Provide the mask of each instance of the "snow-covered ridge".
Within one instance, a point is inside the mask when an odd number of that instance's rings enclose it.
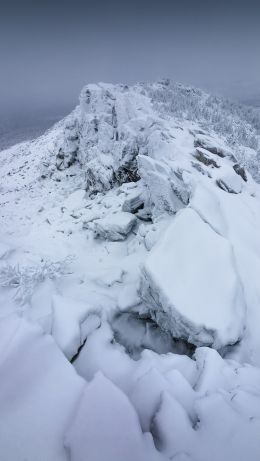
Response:
[[[165,81],[153,84],[122,85],[94,84],[84,87],[80,96],[80,103],[71,114],[38,139],[1,152],[0,311],[0,386],[0,460],[13,461],[22,458],[31,461],[83,461],[88,457],[91,461],[154,460],[200,461],[236,459],[258,461],[260,454],[259,432],[260,428],[260,343],[259,336],[260,312],[260,187],[254,179],[258,174],[258,121],[248,109],[230,105],[203,92]],[[16,382],[19,390],[14,400]]]
[[[168,125],[171,120],[194,122],[207,131],[214,132],[225,140],[231,148],[235,148],[238,160],[252,171],[254,175],[259,178],[259,162],[258,156],[259,148],[260,120],[259,113],[254,109],[240,106],[210,95],[204,92],[165,81],[157,84],[139,84],[134,86],[101,84],[97,85],[87,85],[82,91],[80,97],[80,108],[66,123],[64,131],[64,142],[58,153],[58,165],[62,168],[76,159],[85,167],[89,168],[90,178],[90,186],[95,179],[96,169],[102,170],[104,176],[103,181],[97,176],[95,187],[107,187],[115,180],[123,181],[129,170],[129,163],[133,162],[137,153],[149,153],[155,146],[149,141],[161,131],[161,136],[167,139]],[[99,165],[94,164],[98,153]],[[113,159],[107,154],[113,150]]]

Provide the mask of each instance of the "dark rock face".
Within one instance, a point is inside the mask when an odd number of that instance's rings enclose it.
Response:
[[[238,192],[231,188],[223,179],[220,179],[216,181],[216,183],[220,189],[224,190],[226,192],[234,194],[237,194]]]
[[[143,196],[141,192],[140,192],[131,197],[126,199],[123,204],[122,207],[122,211],[123,211],[135,214],[136,213],[140,210],[144,208],[144,200]]]
[[[225,156],[223,149],[217,147],[206,142],[206,140],[200,138],[196,138],[198,139],[195,139],[194,144],[195,147],[199,147],[203,148],[216,155],[222,158]]]
[[[213,159],[208,155],[200,149],[196,149],[196,154],[195,152],[194,156],[198,161],[202,163],[206,166],[211,166],[215,168],[219,168],[219,166],[214,159]]]
[[[140,176],[138,171],[138,167],[136,157],[135,157],[118,168],[118,170],[114,172],[114,181],[120,185],[126,183],[132,182],[136,182],[140,180]]]
[[[247,177],[245,169],[239,164],[237,162],[233,167],[234,171],[246,182],[247,182]]]
[[[224,147],[220,145],[212,139],[209,138],[202,135],[201,136],[197,136],[197,137],[194,141],[194,146],[196,147],[203,148],[213,154],[216,155],[221,158],[228,157],[231,161],[236,162],[237,160],[233,154],[233,153]]]
[[[211,177],[210,173],[208,171],[204,170],[202,166],[198,163],[196,162],[192,162],[192,164],[193,168],[197,170],[197,171],[203,175],[208,175],[206,176]]]
[[[77,154],[78,150],[77,147],[74,151],[65,153],[60,149],[56,157],[56,166],[59,171],[60,169],[60,171],[70,167],[71,166],[75,163],[77,159]]]

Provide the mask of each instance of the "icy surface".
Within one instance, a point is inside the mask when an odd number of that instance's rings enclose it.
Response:
[[[82,91],[79,104],[71,114],[34,142],[23,143],[1,152],[0,313],[0,461],[79,461],[87,459],[101,461],[143,460],[212,461],[260,460],[260,307],[260,188],[251,175],[259,181],[259,121],[249,109],[233,105],[198,90],[165,81],[152,84],[123,85],[97,84],[87,85]]]

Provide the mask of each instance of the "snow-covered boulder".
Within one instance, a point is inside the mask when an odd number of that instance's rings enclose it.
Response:
[[[246,182],[247,182],[247,175],[245,170],[240,164],[236,163],[233,167],[234,171]]]
[[[144,206],[144,198],[143,193],[144,192],[137,189],[132,192],[127,196],[123,203],[122,207],[122,211],[127,212],[134,213],[136,212]]]
[[[210,152],[203,148],[197,148],[194,154],[194,157],[201,163],[208,167],[214,168],[218,168],[220,167],[216,161],[217,160],[213,158]]]
[[[185,172],[176,166],[164,161],[155,160],[150,157],[141,155],[138,157],[139,171],[149,192],[150,205],[156,215],[166,211],[170,213],[175,213],[180,209],[184,207],[188,204],[191,191],[190,185],[185,180]]]
[[[241,192],[242,191],[243,183],[241,177],[233,172],[233,175],[230,171],[226,171],[220,178],[216,180],[217,185],[223,190],[229,193],[237,194]]]
[[[200,134],[195,137],[194,144],[195,147],[200,147],[220,157],[229,157],[232,161],[236,161],[236,159],[234,155],[231,151],[231,150],[226,147],[225,144],[218,139],[215,139],[211,137]]]
[[[166,330],[170,331],[174,337],[184,338],[189,342],[196,345],[209,345],[217,348],[236,343],[241,337],[244,325],[245,308],[243,298],[243,294],[233,261],[232,250],[227,240],[214,231],[194,210],[187,208],[179,213],[165,232],[162,238],[152,250],[142,268],[142,281],[140,293],[146,307],[144,309]]]
[[[126,212],[119,212],[114,214],[109,215],[94,222],[94,231],[95,237],[107,240],[116,241],[124,240],[133,228],[136,222],[136,217],[130,213]]]

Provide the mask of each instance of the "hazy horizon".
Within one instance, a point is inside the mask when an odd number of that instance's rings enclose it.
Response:
[[[154,81],[165,78],[202,88],[215,94],[254,105],[260,105],[260,31],[259,27],[260,5],[257,1],[221,1],[217,3],[203,0],[197,2],[172,0],[127,2],[117,0],[94,2],[76,0],[72,5],[68,0],[52,2],[48,0],[41,2],[11,0],[2,6],[0,21],[0,120],[1,134],[5,127],[17,130],[39,124],[45,127],[48,120],[57,120],[70,112],[77,103],[80,90],[86,83],[102,81],[114,83],[122,82],[131,84],[140,81]]]

